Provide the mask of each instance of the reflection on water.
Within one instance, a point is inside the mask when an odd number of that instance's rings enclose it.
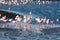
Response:
[[[21,22],[16,22],[15,27],[15,28],[19,29],[20,27],[19,23]]]
[[[27,24],[25,23],[24,23],[24,30],[25,32],[27,28]]]
[[[27,26],[27,30],[31,30],[32,24],[28,24]]]
[[[60,40],[60,33],[56,33],[46,34],[41,33],[40,35],[40,33],[36,33],[29,31],[24,32],[24,31],[13,30],[9,30],[3,31],[5,30],[0,30],[0,39],[3,40],[3,39],[8,40]]]
[[[5,25],[4,26],[4,28],[7,26],[7,28],[5,29],[2,29],[0,28],[0,35],[0,40],[60,40],[60,33],[58,29],[58,32],[51,32],[51,33],[47,31],[46,32],[46,33],[39,31],[43,29],[40,28],[43,28],[47,26],[48,25],[38,25],[36,26],[32,24],[27,23],[22,25],[22,23],[18,24],[19,23],[12,24],[14,23],[7,23],[3,24],[3,23],[1,24],[0,25],[1,28],[1,26]],[[14,29],[11,29],[12,28]],[[20,31],[20,29],[21,29],[21,30]]]

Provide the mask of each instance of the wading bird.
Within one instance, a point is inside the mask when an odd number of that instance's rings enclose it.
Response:
[[[27,27],[27,23],[26,25],[27,21],[27,17],[26,16],[22,17],[24,18],[23,22],[24,20],[24,31],[26,31]]]
[[[46,24],[49,24],[50,19],[47,19]]]
[[[39,23],[41,23],[41,21],[39,17],[38,16],[35,20]]]
[[[12,22],[13,19],[12,18],[7,21]]]
[[[7,22],[8,19],[6,19],[6,16],[2,16],[4,17],[0,18],[0,21],[5,22]]]
[[[46,17],[44,18],[42,23],[46,23]]]
[[[30,15],[27,19],[27,22],[30,23],[32,19],[32,13],[30,11]]]

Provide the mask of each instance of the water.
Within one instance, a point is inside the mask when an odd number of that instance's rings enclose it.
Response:
[[[45,31],[45,30],[41,32],[39,31],[40,32],[35,32],[35,29],[33,29],[37,26],[38,26],[36,22],[35,23],[34,18],[38,17],[43,18],[45,15],[48,19],[49,18],[54,21],[55,21],[55,24],[56,22],[57,24],[56,19],[59,18],[60,20],[60,2],[55,3],[55,2],[50,3],[52,4],[46,4],[42,5],[41,3],[41,5],[33,4],[21,5],[17,6],[13,5],[1,5],[0,3],[0,10],[8,11],[11,12],[9,11],[14,12],[15,12],[15,13],[23,15],[23,16],[26,15],[28,16],[30,11],[32,12],[33,18],[32,22],[34,23],[32,26],[32,30],[30,31],[14,30],[16,29],[11,30],[13,29],[8,30],[10,29],[0,29],[0,40],[60,40],[60,33],[59,29],[55,30],[55,29],[52,31]],[[7,26],[7,27],[11,26],[9,27],[14,28],[16,26],[14,24],[10,23],[9,22],[9,26]],[[58,24],[60,24],[60,22],[58,22]],[[22,24],[21,26],[23,26]],[[3,23],[2,24],[3,26]],[[1,25],[0,24],[0,26],[1,26]],[[40,24],[40,26],[41,26],[41,25]],[[58,28],[58,25],[57,26]],[[12,27],[12,26],[13,26],[13,27]],[[60,26],[59,26],[59,27],[60,27]]]
[[[13,30],[0,30],[0,40],[60,40],[60,33],[59,32],[55,33],[47,33],[49,34],[43,33],[37,33],[29,31],[25,31]]]

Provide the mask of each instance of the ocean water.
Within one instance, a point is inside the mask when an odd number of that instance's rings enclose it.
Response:
[[[43,26],[39,24],[36,24],[35,20],[33,19],[37,17],[44,18],[45,16],[50,19],[54,21],[54,23],[56,23],[56,24],[53,25],[52,24],[52,28],[53,26],[60,27],[60,26],[58,26],[60,24],[60,22],[56,22],[56,20],[57,18],[60,19],[60,2],[59,1],[57,2],[53,2],[49,4],[40,4],[42,5],[35,4],[31,3],[33,4],[20,5],[19,6],[11,5],[1,5],[0,3],[0,10],[9,11],[7,12],[12,12],[23,15],[24,17],[24,15],[28,16],[30,11],[32,12],[33,18],[32,23],[33,21],[32,28],[29,32],[28,30],[26,31],[21,30],[17,29],[11,29],[12,28],[16,27],[15,26],[15,24],[9,23],[4,23],[0,24],[0,28],[3,24],[3,26],[9,27],[11,28],[9,29],[10,28],[4,29],[0,29],[0,40],[60,40],[60,29],[59,31],[60,28],[55,28],[51,30],[52,29],[44,30],[40,31],[39,29],[39,32],[36,32],[34,28],[38,26]],[[24,26],[22,24],[24,23],[21,23],[22,28]],[[55,25],[57,24],[59,24],[57,25]],[[51,24],[50,26],[51,28]],[[6,25],[7,25],[8,26],[6,26]],[[44,24],[44,26],[45,26],[45,25]],[[56,29],[56,30],[55,31],[55,29]]]

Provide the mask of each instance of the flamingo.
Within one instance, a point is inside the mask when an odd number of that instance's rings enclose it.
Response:
[[[21,16],[20,18],[18,14],[15,18],[16,22],[16,27],[18,27],[19,29],[20,25],[19,24],[22,20]]]
[[[15,18],[16,21],[19,17],[18,14]]]
[[[15,26],[16,29],[18,27],[16,25],[18,24],[14,24],[17,22],[14,20],[12,20],[11,23],[13,23]]]
[[[32,14],[30,10],[30,17],[32,20]]]
[[[27,22],[30,23],[32,18],[32,13],[30,11],[30,15],[27,19]]]
[[[7,19],[1,21],[6,22],[9,20]]]
[[[7,20],[5,16],[1,18],[0,21],[5,22],[9,21],[8,20],[8,18]]]
[[[38,16],[35,20],[39,23],[41,23],[41,21],[39,17]]]
[[[21,23],[19,22],[22,22],[22,18],[20,17],[21,18],[17,18],[16,22],[17,20],[16,24],[17,28],[19,28]]]
[[[20,22],[22,21],[22,18],[18,18],[17,21]]]
[[[2,4],[5,4],[5,2],[2,2]]]
[[[46,23],[49,24],[50,19],[47,19]]]
[[[43,18],[42,17],[41,22],[43,22]]]
[[[43,20],[43,23],[47,22],[46,21],[46,16]]]
[[[7,21],[12,22],[13,19],[10,19]]]
[[[14,21],[13,19],[12,23],[16,23],[15,19]]]
[[[11,20],[11,24],[12,22],[15,26],[15,28],[20,29],[17,27],[19,27],[16,20],[9,19]]]
[[[4,16],[0,19],[2,20],[6,19],[6,16]]]
[[[30,30],[31,28],[31,24],[30,23],[32,19],[32,14],[30,10],[30,15],[27,19],[28,24],[28,28],[26,29]]]
[[[1,21],[6,22],[9,20],[5,18],[7,17],[5,16],[3,16],[1,19]]]
[[[22,18],[18,16],[16,16],[16,21],[21,22],[22,20]]]
[[[4,22],[2,28],[5,28],[6,24],[4,23],[6,23],[8,19],[6,19],[6,16],[3,16],[0,20],[0,21]]]
[[[27,19],[25,15],[24,17],[24,23],[28,22],[27,21]]]
[[[27,21],[27,17],[26,16],[22,17],[24,18],[24,31],[26,31],[27,27],[27,23],[26,25]]]
[[[6,16],[2,16],[4,17],[0,18],[0,21],[6,21],[5,18],[6,20]]]

